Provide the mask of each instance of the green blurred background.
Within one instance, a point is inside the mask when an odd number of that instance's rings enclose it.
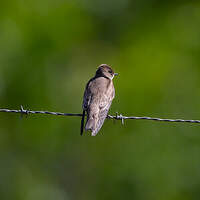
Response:
[[[0,11],[0,108],[18,109],[22,104],[26,109],[58,111],[73,113],[80,113],[84,88],[87,81],[93,76],[98,65],[104,63],[110,64],[119,75],[115,80],[116,96],[109,114],[117,112],[127,115],[193,119],[200,119],[200,1],[123,0],[25,0],[1,0]],[[80,117],[65,117],[34,115],[22,119],[16,114],[0,113],[0,200],[7,200],[78,200],[126,199],[147,200],[195,200],[200,198],[200,125],[166,123],[146,121],[126,121],[123,127],[120,122],[107,120],[97,137],[91,137],[86,133],[82,138],[79,134],[80,126]]]

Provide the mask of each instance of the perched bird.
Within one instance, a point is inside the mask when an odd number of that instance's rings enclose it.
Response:
[[[81,135],[83,134],[84,124],[85,113],[87,112],[87,119],[85,127],[85,130],[88,131],[88,130],[92,132],[92,136],[96,136],[96,135],[101,128],[106,118],[113,99],[115,95],[115,91],[112,79],[113,79],[115,75],[117,75],[111,68],[111,67],[105,64],[101,64],[98,68],[94,77],[90,79],[86,86],[83,99],[83,103],[82,107],[83,109],[83,113],[81,123]]]

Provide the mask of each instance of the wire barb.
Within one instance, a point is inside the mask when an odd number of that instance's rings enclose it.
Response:
[[[22,119],[25,114],[26,118],[28,115],[28,110],[24,110],[23,106],[21,104],[20,109],[21,113],[20,114]]]
[[[109,115],[107,115],[107,117],[108,119],[121,120],[122,125],[124,125],[124,121],[128,119],[135,120],[147,120],[163,122],[168,122],[185,123],[200,123],[200,120],[193,120],[175,119],[157,118],[152,117],[148,117],[144,116],[145,117],[129,116],[130,117],[121,115],[123,114],[118,115],[117,111],[115,116]],[[49,115],[66,116],[76,116],[80,117],[83,115],[81,114],[65,113],[59,112],[41,111],[33,111],[24,109],[22,105],[20,106],[20,110],[14,110],[4,109],[0,109],[0,112],[13,113],[20,113],[22,119],[24,115],[27,116],[30,114],[44,114]]]

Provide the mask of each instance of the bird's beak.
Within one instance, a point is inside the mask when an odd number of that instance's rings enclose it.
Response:
[[[119,73],[114,73],[114,76],[117,76],[118,74]]]

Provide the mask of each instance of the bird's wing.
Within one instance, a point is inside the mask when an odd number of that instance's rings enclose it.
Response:
[[[92,94],[90,90],[89,86],[91,83],[92,78],[87,84],[85,90],[83,98],[83,102],[82,106],[83,110],[81,124],[81,129],[80,133],[81,135],[83,134],[84,126],[85,113],[90,103]]]
[[[96,136],[95,135],[98,133],[102,126],[106,118],[111,105],[113,99],[115,95],[115,91],[114,89],[110,97],[105,96],[101,99],[100,110],[99,112],[97,124],[95,129],[92,134],[92,135]]]
[[[112,99],[109,103],[108,101],[107,104],[103,107],[101,108],[99,112],[98,119],[95,130],[92,132],[93,137],[94,136],[98,133],[102,126],[106,118],[110,107],[112,102]]]
[[[83,102],[82,106],[83,110],[87,110],[88,107],[90,103],[92,95],[92,93],[89,86],[90,86],[92,82],[91,83],[92,79],[91,79],[87,84],[85,90],[83,98]]]

